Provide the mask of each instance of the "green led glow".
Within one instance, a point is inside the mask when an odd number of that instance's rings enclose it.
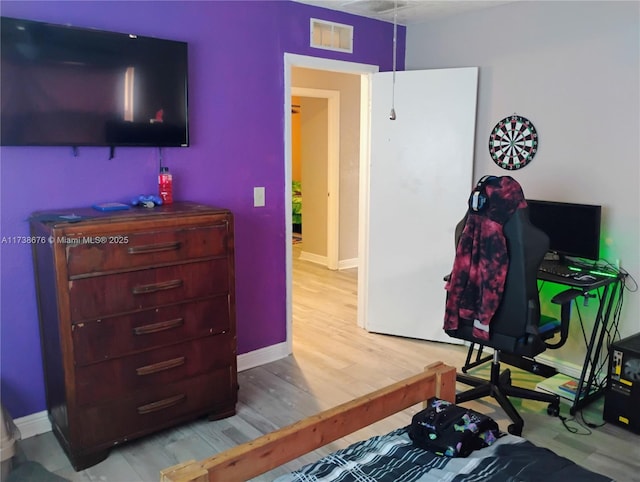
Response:
[[[605,272],[596,270],[593,270],[589,271],[590,274],[599,275],[610,277],[617,277],[617,274],[613,273]]]
[[[575,271],[582,271],[582,269],[577,267],[572,266],[568,266],[569,269]]]

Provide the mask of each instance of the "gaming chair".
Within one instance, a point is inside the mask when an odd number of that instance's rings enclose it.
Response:
[[[536,273],[549,247],[549,239],[544,233],[529,222],[527,207],[520,185],[511,177],[484,176],[470,194],[468,211],[456,229],[456,255],[452,272],[446,278],[447,299],[444,329],[451,337],[465,340],[476,344],[494,349],[489,380],[459,373],[456,380],[473,388],[457,394],[456,404],[489,396],[495,399],[513,422],[508,428],[509,433],[520,435],[525,422],[507,397],[523,398],[549,403],[547,412],[555,417],[559,414],[559,396],[513,386],[509,369],[501,373],[500,354],[506,353],[520,357],[532,358],[545,350],[562,346],[568,335],[569,308],[571,301],[579,293],[565,293],[551,301],[562,305],[562,316],[560,321],[541,316]],[[561,340],[553,343],[548,340],[559,335]]]

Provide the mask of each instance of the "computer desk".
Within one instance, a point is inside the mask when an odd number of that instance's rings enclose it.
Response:
[[[600,397],[604,392],[604,385],[596,387],[596,376],[598,362],[604,348],[605,352],[605,362],[608,355],[608,347],[603,346],[607,330],[611,328],[613,322],[611,315],[615,302],[623,286],[622,282],[625,277],[621,274],[608,276],[604,275],[592,275],[596,278],[589,281],[555,275],[542,271],[538,271],[538,281],[554,283],[566,287],[582,291],[583,296],[594,297],[599,299],[598,309],[590,335],[582,369],[576,393],[586,393],[586,396],[575,398],[570,408],[571,415]],[[555,368],[544,363],[518,355],[503,352],[500,359],[508,364],[547,378],[559,373]],[[463,373],[492,359],[491,355],[482,357],[484,346],[479,343],[474,362],[472,359],[476,344],[471,342],[465,364],[462,368]],[[598,291],[598,295],[592,295],[594,291]]]
[[[587,393],[583,397],[576,396],[570,410],[572,416],[579,410],[600,397],[604,391],[604,387],[601,383],[596,389],[596,374],[601,354],[605,349],[605,361],[608,356],[608,347],[604,346],[605,335],[613,322],[611,315],[617,298],[623,287],[623,275],[600,275],[594,274],[595,280],[581,281],[574,278],[558,276],[546,272],[538,271],[538,280],[557,284],[582,291],[584,296],[596,291],[599,302],[597,312],[588,343],[583,366],[579,379],[576,394]]]

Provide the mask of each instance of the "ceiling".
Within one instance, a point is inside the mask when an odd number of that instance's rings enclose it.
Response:
[[[405,0],[293,0],[303,3],[385,21],[394,22],[394,10],[397,3],[397,24],[404,25],[421,23],[446,16],[478,9],[489,8],[519,0]]]

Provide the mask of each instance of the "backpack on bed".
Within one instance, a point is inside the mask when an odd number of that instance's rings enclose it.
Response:
[[[409,435],[415,446],[439,455],[451,457],[466,457],[473,451],[490,445],[501,435],[497,424],[492,418],[470,409],[464,408],[443,400],[434,397],[429,400],[427,408],[414,415],[409,430]]]

